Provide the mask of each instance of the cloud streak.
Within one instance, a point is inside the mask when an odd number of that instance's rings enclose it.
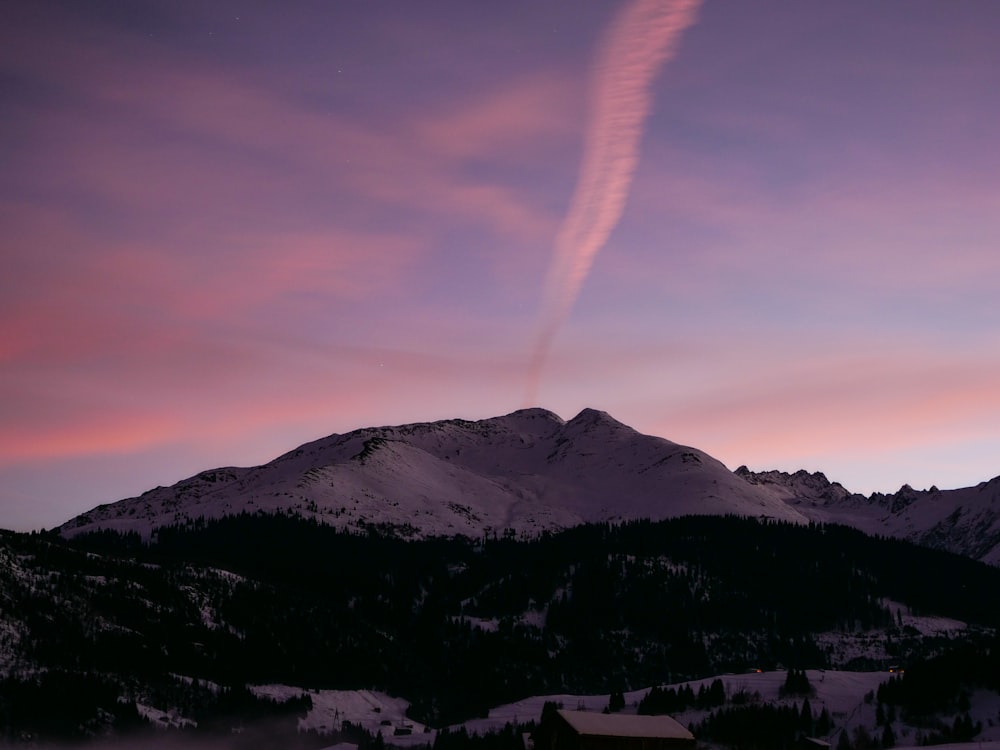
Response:
[[[639,145],[652,100],[650,86],[659,69],[675,52],[681,33],[694,22],[700,0],[636,0],[614,20],[601,48],[591,87],[591,109],[580,173],[568,212],[556,238],[554,256],[546,286],[541,325],[530,368],[526,399],[528,403],[535,403],[542,370],[554,336],[568,315],[597,255],[622,215],[638,160]]]

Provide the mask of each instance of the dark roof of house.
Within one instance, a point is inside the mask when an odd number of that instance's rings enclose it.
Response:
[[[694,740],[694,736],[681,724],[670,716],[663,715],[657,716],[611,713],[606,714],[594,712],[561,710],[557,712],[578,734],[592,736],[607,736],[645,738],[660,738]]]
[[[824,740],[818,738],[810,737],[804,738],[804,742],[807,746],[816,747],[817,749],[824,748],[828,748],[832,747],[830,743]]]

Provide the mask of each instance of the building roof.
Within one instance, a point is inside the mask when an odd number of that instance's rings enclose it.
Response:
[[[804,737],[804,743],[808,746],[819,748],[829,748],[833,746],[830,743],[824,740],[818,738],[810,737]]]
[[[579,735],[648,738],[662,738],[694,740],[694,736],[681,724],[670,716],[662,715],[656,716],[564,710],[560,709],[558,713]]]

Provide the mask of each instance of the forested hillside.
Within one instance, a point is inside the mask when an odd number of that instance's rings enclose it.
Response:
[[[412,717],[436,727],[485,713],[488,707],[530,695],[620,691],[721,673],[776,666],[882,668],[892,662],[913,661],[952,647],[954,638],[923,634],[903,624],[899,602],[911,613],[940,615],[973,624],[960,635],[965,642],[984,643],[1000,620],[1000,570],[963,558],[838,527],[808,527],[724,517],[690,517],[655,523],[585,526],[528,540],[508,535],[477,540],[441,539],[408,542],[375,534],[347,534],[309,521],[283,516],[241,515],[178,529],[164,528],[153,543],[105,531],[69,542],[48,535],[3,536],[3,658],[8,674],[100,674],[130,700],[154,704],[176,675],[237,690],[247,683],[279,683],[319,688],[377,688],[409,699]],[[830,632],[847,638],[861,631],[879,632],[886,645],[880,657],[854,657],[850,664],[826,647]]]

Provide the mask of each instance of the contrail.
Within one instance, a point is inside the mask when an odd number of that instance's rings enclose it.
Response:
[[[547,280],[540,327],[530,367],[526,396],[528,406],[535,403],[542,370],[554,336],[568,316],[596,255],[604,245],[622,215],[638,158],[639,145],[651,102],[650,86],[659,69],[674,54],[680,34],[694,22],[700,0],[634,0],[613,22],[601,46],[594,71],[590,96],[591,101],[581,169],[568,212],[556,237],[554,255]]]

